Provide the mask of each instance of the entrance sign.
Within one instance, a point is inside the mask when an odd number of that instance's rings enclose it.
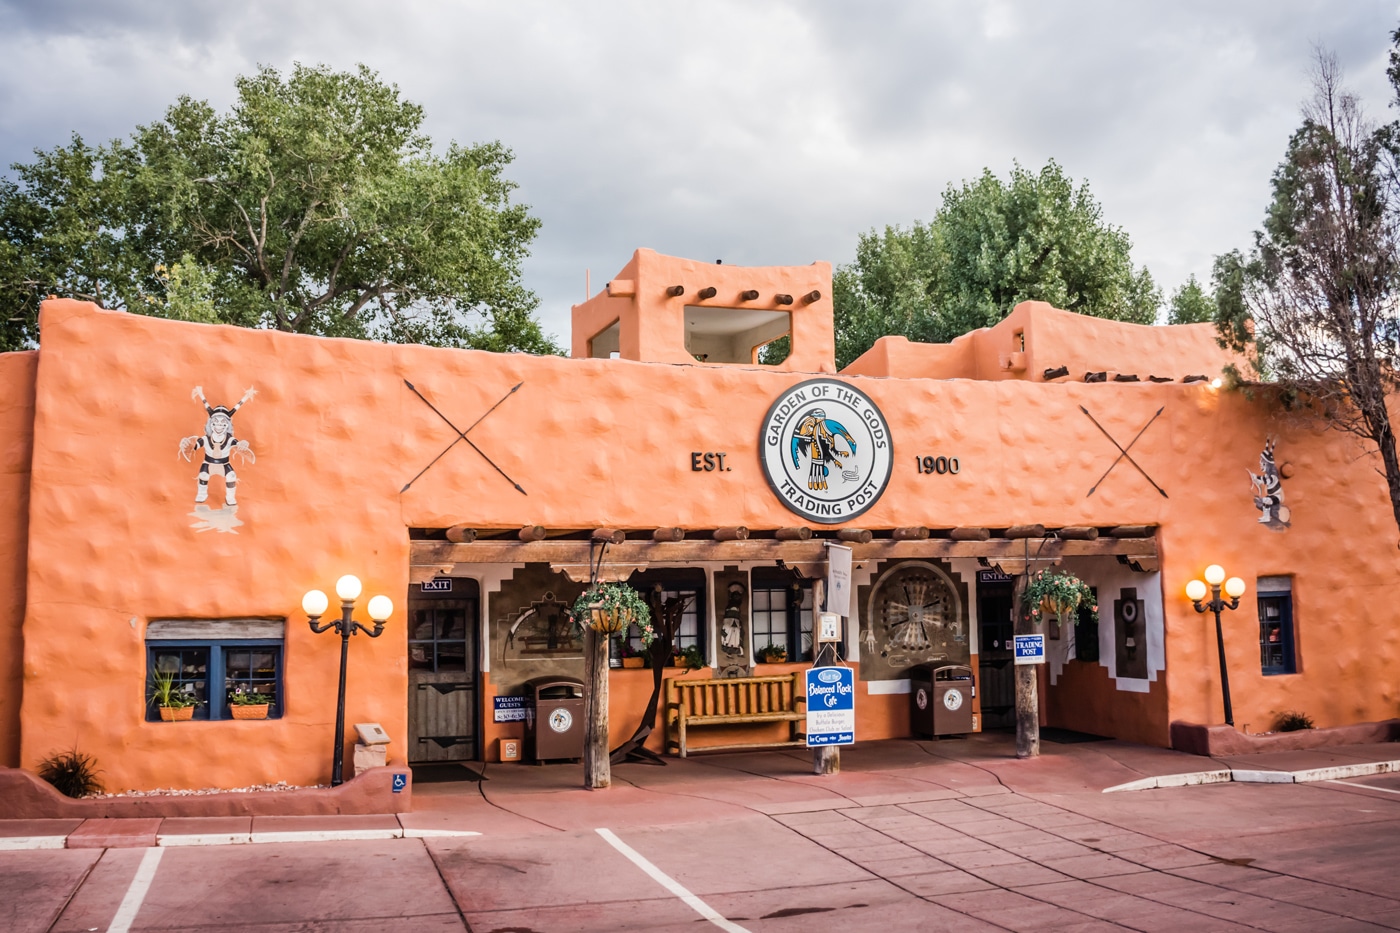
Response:
[[[853,744],[855,727],[854,692],[854,670],[844,667],[822,667],[809,669],[806,674],[807,720],[807,747],[815,747]]]
[[[1014,635],[1014,661],[1015,665],[1040,664],[1045,662],[1045,646],[1043,634]]]
[[[827,543],[828,568],[826,594],[826,606],[827,610],[840,616],[850,616],[852,552],[848,546]]]
[[[789,510],[815,523],[838,524],[855,518],[873,506],[887,486],[892,466],[892,441],[888,423],[874,402],[859,389],[835,379],[812,379],[791,387],[773,402],[760,428],[760,455],[766,479],[775,494]]]

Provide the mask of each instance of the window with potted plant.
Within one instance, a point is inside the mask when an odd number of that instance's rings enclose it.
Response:
[[[158,669],[152,672],[152,680],[148,702],[158,710],[161,721],[189,721],[202,701],[191,691],[190,685],[182,682],[174,671],[163,671]]]

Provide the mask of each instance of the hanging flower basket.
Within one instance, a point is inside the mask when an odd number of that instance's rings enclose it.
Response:
[[[1047,569],[1038,572],[1032,576],[1023,597],[1025,605],[1029,606],[1032,618],[1037,620],[1046,616],[1056,616],[1062,619],[1068,619],[1082,607],[1088,607],[1093,623],[1098,621],[1098,608],[1090,587],[1070,572]]]
[[[626,632],[630,626],[636,625],[640,632],[643,645],[650,645],[656,635],[652,626],[650,609],[638,593],[627,584],[605,583],[592,586],[579,596],[571,610],[571,617],[578,625],[601,633],[614,634]]]

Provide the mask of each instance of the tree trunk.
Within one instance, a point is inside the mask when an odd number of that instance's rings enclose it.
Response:
[[[1039,756],[1039,705],[1037,691],[1037,665],[1015,664],[1016,749],[1017,758],[1030,758]],[[1023,596],[1028,582],[1029,564],[1026,570],[1019,578],[1013,595],[1013,605],[1015,614],[1014,633],[1018,635],[1033,634],[1036,630],[1028,609],[1023,604]]]
[[[813,773],[819,775],[835,774],[840,772],[840,751],[839,746],[821,746],[813,749]],[[813,582],[813,614],[819,616],[825,601],[824,580],[818,579]],[[819,658],[824,647],[819,643],[815,648],[815,656]]]
[[[608,689],[610,636],[588,628],[585,633],[586,677],[586,731],[584,751],[584,787],[591,789],[608,788],[611,782],[608,736]]]

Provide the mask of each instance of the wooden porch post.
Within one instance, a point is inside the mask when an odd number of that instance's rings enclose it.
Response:
[[[584,786],[589,789],[609,788],[611,781],[609,745],[608,710],[608,692],[610,636],[588,627],[585,632],[586,682],[586,702],[585,706],[586,732],[584,751]]]
[[[840,746],[821,746],[813,749],[813,772],[817,775],[835,774],[840,772]],[[819,618],[825,601],[824,580],[818,579],[813,581],[813,609],[814,621]],[[820,643],[815,643],[814,648],[818,659],[823,648]]]

